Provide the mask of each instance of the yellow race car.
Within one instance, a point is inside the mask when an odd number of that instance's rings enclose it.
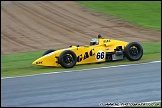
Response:
[[[39,58],[32,63],[33,65],[48,66],[53,66],[57,67],[61,66],[65,68],[71,68],[76,65],[81,64],[93,63],[100,62],[106,62],[111,61],[124,59],[126,57],[128,60],[133,61],[140,60],[143,55],[143,49],[141,45],[139,43],[135,42],[130,42],[130,43],[118,40],[103,38],[99,33],[98,38],[99,39],[94,38],[90,41],[90,45],[80,46],[71,46],[68,48],[58,50],[50,49],[44,52],[42,57]]]

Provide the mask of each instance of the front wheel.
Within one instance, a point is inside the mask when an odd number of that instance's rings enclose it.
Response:
[[[62,67],[67,68],[71,68],[75,66],[77,59],[76,55],[73,51],[69,50],[66,50],[62,52],[59,57],[59,62]]]
[[[45,51],[42,55],[43,56],[55,51],[54,49],[49,49]]]
[[[141,59],[141,58],[143,55],[143,49],[141,45],[139,43],[135,42],[130,42],[132,43],[127,44],[125,48],[124,53],[127,59],[131,61],[136,61],[140,59]]]

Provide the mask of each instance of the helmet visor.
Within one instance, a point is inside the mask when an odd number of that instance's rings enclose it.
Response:
[[[96,42],[90,42],[90,46],[96,45],[95,44]]]

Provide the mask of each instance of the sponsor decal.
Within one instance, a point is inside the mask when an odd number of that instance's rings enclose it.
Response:
[[[110,50],[110,48],[106,48],[106,50]]]
[[[92,49],[88,52],[83,53],[85,54],[80,54],[77,58],[77,62],[81,62],[81,61],[86,59],[90,57],[91,56],[95,55],[95,53],[94,49]]]
[[[37,62],[35,63],[37,64],[42,64],[43,61],[39,61]]]
[[[105,43],[110,42],[109,38],[108,40],[104,40],[103,42]]]

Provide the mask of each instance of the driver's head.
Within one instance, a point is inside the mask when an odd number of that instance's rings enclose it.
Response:
[[[98,44],[98,40],[95,38],[93,38],[90,42],[90,46]]]

